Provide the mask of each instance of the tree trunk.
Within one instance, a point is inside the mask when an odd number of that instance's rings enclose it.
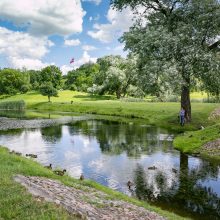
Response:
[[[117,89],[116,94],[117,99],[120,99],[121,97],[121,93],[119,89],[118,91]]]
[[[184,86],[182,86],[181,99],[181,106],[185,111],[185,118],[187,122],[191,122],[191,106],[190,95],[190,91],[189,86],[182,85]]]
[[[48,96],[48,102],[50,102],[50,96]]]

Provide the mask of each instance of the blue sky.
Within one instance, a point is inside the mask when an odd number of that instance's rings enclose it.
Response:
[[[132,12],[128,9],[119,12],[110,8],[110,0],[37,0],[0,0],[0,67],[24,68],[31,69],[40,69],[47,65],[54,64],[60,67],[64,74],[68,71],[90,61],[95,62],[97,58],[111,54],[126,56],[126,54],[123,50],[123,45],[118,40],[124,31],[127,31],[132,24]],[[72,65],[68,63],[73,56],[76,62]]]

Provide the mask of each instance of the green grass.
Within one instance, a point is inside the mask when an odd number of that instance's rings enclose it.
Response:
[[[165,211],[164,211],[159,208],[151,206],[145,202],[142,202],[118,192],[112,190],[106,187],[100,185],[92,181],[88,181],[80,182],[68,176],[64,176],[62,177],[54,175],[52,171],[46,169],[36,162],[19,156],[9,154],[7,149],[0,147],[0,165],[1,169],[0,176],[0,219],[23,219],[21,220],[30,219],[75,219],[71,216],[63,209],[59,207],[52,203],[44,202],[39,202],[34,198],[19,184],[13,181],[13,176],[17,174],[32,176],[38,176],[50,178],[59,180],[66,185],[83,189],[87,186],[92,187],[104,192],[109,195],[109,199],[120,199],[146,208],[150,210],[154,211],[167,218],[172,220],[187,219]]]
[[[187,132],[182,135],[175,138],[174,143],[175,148],[185,153],[200,153],[204,155],[204,156],[208,156],[209,155],[205,151],[201,151],[201,146],[211,141],[213,141],[219,138],[220,138],[220,124],[215,124],[217,125],[210,126],[204,129],[205,130],[200,130],[192,132]],[[216,156],[212,156],[212,158],[219,159],[220,159],[220,157]]]
[[[69,103],[72,101],[87,101],[106,100],[115,99],[115,97],[113,96],[108,95],[104,96],[92,95],[86,93],[78,92],[67,90],[62,90],[64,91],[59,91],[58,96],[59,97],[51,97],[51,101],[54,103]],[[14,101],[17,100],[24,100],[27,104],[32,105],[38,103],[44,102],[48,102],[48,98],[47,96],[43,96],[38,92],[29,92],[25,94],[19,94],[12,96],[0,96],[0,100]]]
[[[191,124],[187,125],[183,128],[179,126],[179,122],[177,117],[179,112],[180,104],[178,103],[167,103],[139,102],[125,102],[117,100],[112,96],[94,96],[83,93],[76,92],[70,91],[59,91],[59,97],[51,97],[52,103],[48,103],[47,98],[35,92],[29,92],[31,93],[17,95],[6,98],[5,100],[10,101],[20,100],[23,99],[27,105],[27,109],[37,111],[69,112],[82,113],[97,114],[111,116],[119,116],[133,119],[134,118],[140,119],[144,119],[147,123],[167,128],[175,131],[194,130],[198,129],[201,125],[206,126],[210,125],[214,122],[208,120],[208,115],[219,105],[214,103],[192,103],[193,120]],[[71,100],[73,102],[71,105]]]

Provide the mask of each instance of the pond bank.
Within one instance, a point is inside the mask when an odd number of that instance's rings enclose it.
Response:
[[[0,125],[0,131],[15,129],[19,129],[28,128],[26,129],[35,128],[40,128],[54,126],[66,124],[73,122],[84,120],[87,120],[92,118],[92,116],[64,116],[66,117],[62,117],[54,119],[33,119],[29,120],[19,119],[12,119],[8,118],[0,117],[1,122]]]
[[[215,124],[217,125],[209,126],[201,130],[196,131],[186,132],[182,135],[179,136],[174,139],[174,147],[179,150],[185,153],[200,155],[208,158],[213,159],[220,161],[220,150],[219,146],[220,144],[219,140],[220,136],[220,124]]]
[[[117,207],[117,201],[125,205],[125,209],[129,207],[134,208],[136,205],[140,209],[142,213],[144,212],[156,217],[155,219],[187,219],[174,214],[149,205],[148,204],[129,197],[88,180],[81,182],[67,176],[62,177],[54,175],[52,171],[48,170],[36,162],[16,155],[10,154],[7,149],[0,147],[0,165],[1,169],[0,182],[0,219],[11,219],[15,218],[20,219],[27,219],[25,218],[34,219],[82,219],[82,216],[70,214],[61,206],[53,203],[49,203],[39,198],[32,197],[26,190],[13,180],[13,177],[17,175],[28,176],[25,180],[38,182],[36,184],[45,184],[49,182],[55,184],[59,184],[65,189],[71,189],[74,193],[74,190],[83,193],[79,197],[85,202],[89,204],[87,192],[93,192],[93,196],[96,196],[105,194],[107,202],[110,202],[110,208],[119,210],[121,206]],[[94,198],[92,205],[100,207],[100,201],[98,202]],[[127,211],[122,209],[118,212],[125,213]],[[57,197],[62,198],[62,193],[60,193]],[[152,214],[151,210],[159,214]],[[110,201],[114,201],[112,206]],[[147,208],[146,212],[144,208]],[[141,213],[135,213],[139,215]],[[163,218],[158,216],[163,216]]]
[[[112,220],[125,219],[152,220],[165,220],[165,218],[155,213],[121,200],[112,200],[108,198],[108,195],[100,191],[94,189],[90,187],[86,187],[85,190],[82,190],[71,187],[66,186],[55,180],[39,177],[27,177],[20,175],[16,175],[14,180],[24,186],[29,192],[40,200],[45,200],[56,204],[61,206],[74,216],[84,219],[89,219],[93,220],[106,219]]]

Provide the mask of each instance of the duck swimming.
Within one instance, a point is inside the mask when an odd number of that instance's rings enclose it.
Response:
[[[148,167],[148,170],[156,170],[158,168],[155,166],[151,166],[153,167]]]
[[[127,185],[130,191],[131,187],[135,184],[133,183],[129,180],[127,183]]]

